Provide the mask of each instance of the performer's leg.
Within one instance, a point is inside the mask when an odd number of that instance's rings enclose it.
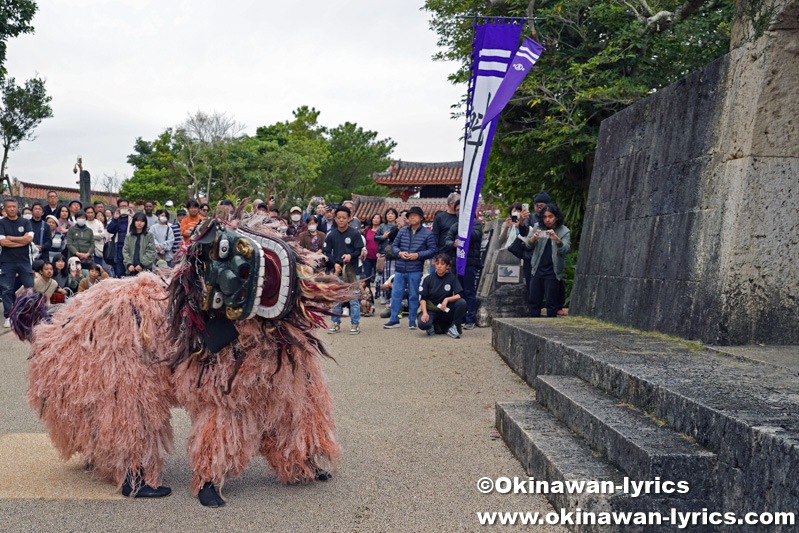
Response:
[[[189,465],[193,472],[191,490],[193,494],[198,495],[203,505],[214,507],[223,506],[224,502],[217,491],[229,476],[239,476],[257,451],[262,428],[259,423],[261,398],[264,378],[260,368],[265,364],[257,355],[262,351],[248,355],[229,346],[217,354],[217,361],[204,367],[199,364],[182,364],[174,370],[173,379],[177,399],[190,415],[192,422],[187,445]],[[240,361],[240,368],[236,364],[237,357]]]
[[[268,398],[264,407],[259,409],[265,431],[261,440],[260,452],[276,473],[279,480],[285,483],[294,483],[316,479],[325,481],[330,475],[323,470],[340,455],[340,447],[335,438],[335,427],[332,414],[332,401],[327,389],[318,354],[313,350],[302,351],[296,348],[293,353],[295,365],[284,363],[280,371],[272,376]]]

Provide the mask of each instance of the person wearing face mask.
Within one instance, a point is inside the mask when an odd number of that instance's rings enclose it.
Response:
[[[175,238],[173,229],[169,223],[169,218],[167,212],[162,209],[156,210],[157,223],[150,228],[155,243],[157,260],[162,258],[170,267],[173,256],[172,250]]]
[[[300,233],[298,237],[300,246],[312,252],[321,254],[325,239],[325,234],[318,230],[318,225],[315,219],[311,217],[306,231]]]
[[[293,206],[290,210],[290,221],[285,235],[296,236],[304,232],[308,229],[306,225],[302,222],[302,216],[303,210],[298,206]]]
[[[75,225],[68,230],[67,235],[67,244],[68,258],[77,257],[83,263],[90,263],[93,256],[95,247],[94,242],[94,232],[87,224],[86,211],[80,210],[75,214]]]
[[[523,204],[517,201],[512,204],[510,211],[510,216],[506,219],[503,230],[503,236],[507,231],[507,235],[505,241],[505,248],[509,247],[519,235],[519,225],[521,221],[521,215]]]

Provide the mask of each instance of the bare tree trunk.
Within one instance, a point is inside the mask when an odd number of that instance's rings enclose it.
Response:
[[[9,150],[9,146],[5,145],[4,148],[2,163],[0,163],[0,184],[5,182],[8,188],[9,194],[11,193],[11,185],[10,180],[6,180],[6,176],[5,171],[7,163]],[[2,191],[2,187],[0,187],[0,191]]]

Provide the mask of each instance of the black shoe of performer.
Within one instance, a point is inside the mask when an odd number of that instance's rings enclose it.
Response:
[[[127,497],[142,498],[159,498],[167,496],[171,493],[171,488],[165,486],[153,487],[145,484],[141,484],[136,492],[134,488],[130,473],[124,481],[122,489],[122,494]]]
[[[216,508],[224,506],[225,502],[219,494],[215,485],[211,482],[206,482],[198,493],[198,497],[201,504],[206,507]]]
[[[315,473],[315,479],[318,481],[327,481],[333,477],[332,474],[326,471],[319,468],[316,468]]]

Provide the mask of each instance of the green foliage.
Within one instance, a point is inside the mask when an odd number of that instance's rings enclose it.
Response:
[[[777,0],[750,0],[750,1],[738,3],[737,7],[738,9],[736,14],[745,26],[749,27],[749,33],[748,40],[753,41],[762,37],[774,21],[778,11],[777,4]]]
[[[372,176],[373,172],[387,168],[390,163],[389,156],[397,144],[390,139],[377,140],[377,132],[367,131],[353,123],[347,122],[329,131],[329,144],[330,156],[322,166],[322,177],[319,181],[318,190],[325,197],[337,201],[349,198],[352,193],[361,194],[385,194],[385,188],[375,184]]]
[[[140,204],[146,201],[154,201],[162,203],[179,196],[175,187],[168,184],[166,177],[169,171],[166,169],[157,169],[150,166],[146,166],[135,170],[131,178],[124,181],[119,192],[120,197],[125,197],[135,203]]]
[[[45,81],[39,78],[34,78],[26,81],[24,86],[17,86],[12,76],[0,82],[0,91],[2,95],[2,104],[0,108],[0,141],[3,151],[2,161],[0,165],[0,178],[5,179],[5,171],[9,153],[17,148],[22,141],[34,139],[33,131],[44,119],[52,116],[53,112],[49,104],[52,98],[46,94]]]
[[[3,0],[0,3],[0,80],[2,80],[7,72],[4,67],[7,51],[7,40],[20,35],[33,32],[34,28],[30,23],[38,8],[36,4],[33,0]]]
[[[209,140],[210,136],[195,136],[182,127],[166,129],[155,141],[135,140],[133,153],[128,156],[128,162],[138,169],[122,188],[132,196],[157,199],[171,188],[175,197],[207,196],[213,203],[225,197],[235,201],[246,197],[266,199],[270,194],[278,198],[278,207],[284,210],[318,195],[339,198],[354,192],[368,193],[372,172],[384,169],[388,164],[387,158],[394,146],[390,139],[377,140],[377,133],[364,130],[353,123],[346,123],[330,130],[319,124],[319,110],[304,105],[293,112],[293,119],[257,128],[255,136],[237,135],[221,136]]]
[[[483,189],[487,199],[509,203],[514,200],[529,201],[544,189],[562,209],[576,246],[579,239],[601,121],[634,102],[688,74],[727,52],[734,0],[706,1],[693,10],[677,10],[684,2],[673,0],[628,0],[553,0],[537,2],[509,0],[487,11],[483,1],[426,0],[424,8],[432,13],[431,27],[437,32],[443,50],[435,57],[460,61],[462,67],[449,78],[457,84],[467,80],[472,37],[471,20],[457,20],[452,16],[476,13],[495,16],[525,16],[532,3],[537,9],[534,15],[547,19],[537,25],[535,38],[545,46],[544,52],[500,117]],[[667,17],[657,15],[661,12],[673,13]]]

